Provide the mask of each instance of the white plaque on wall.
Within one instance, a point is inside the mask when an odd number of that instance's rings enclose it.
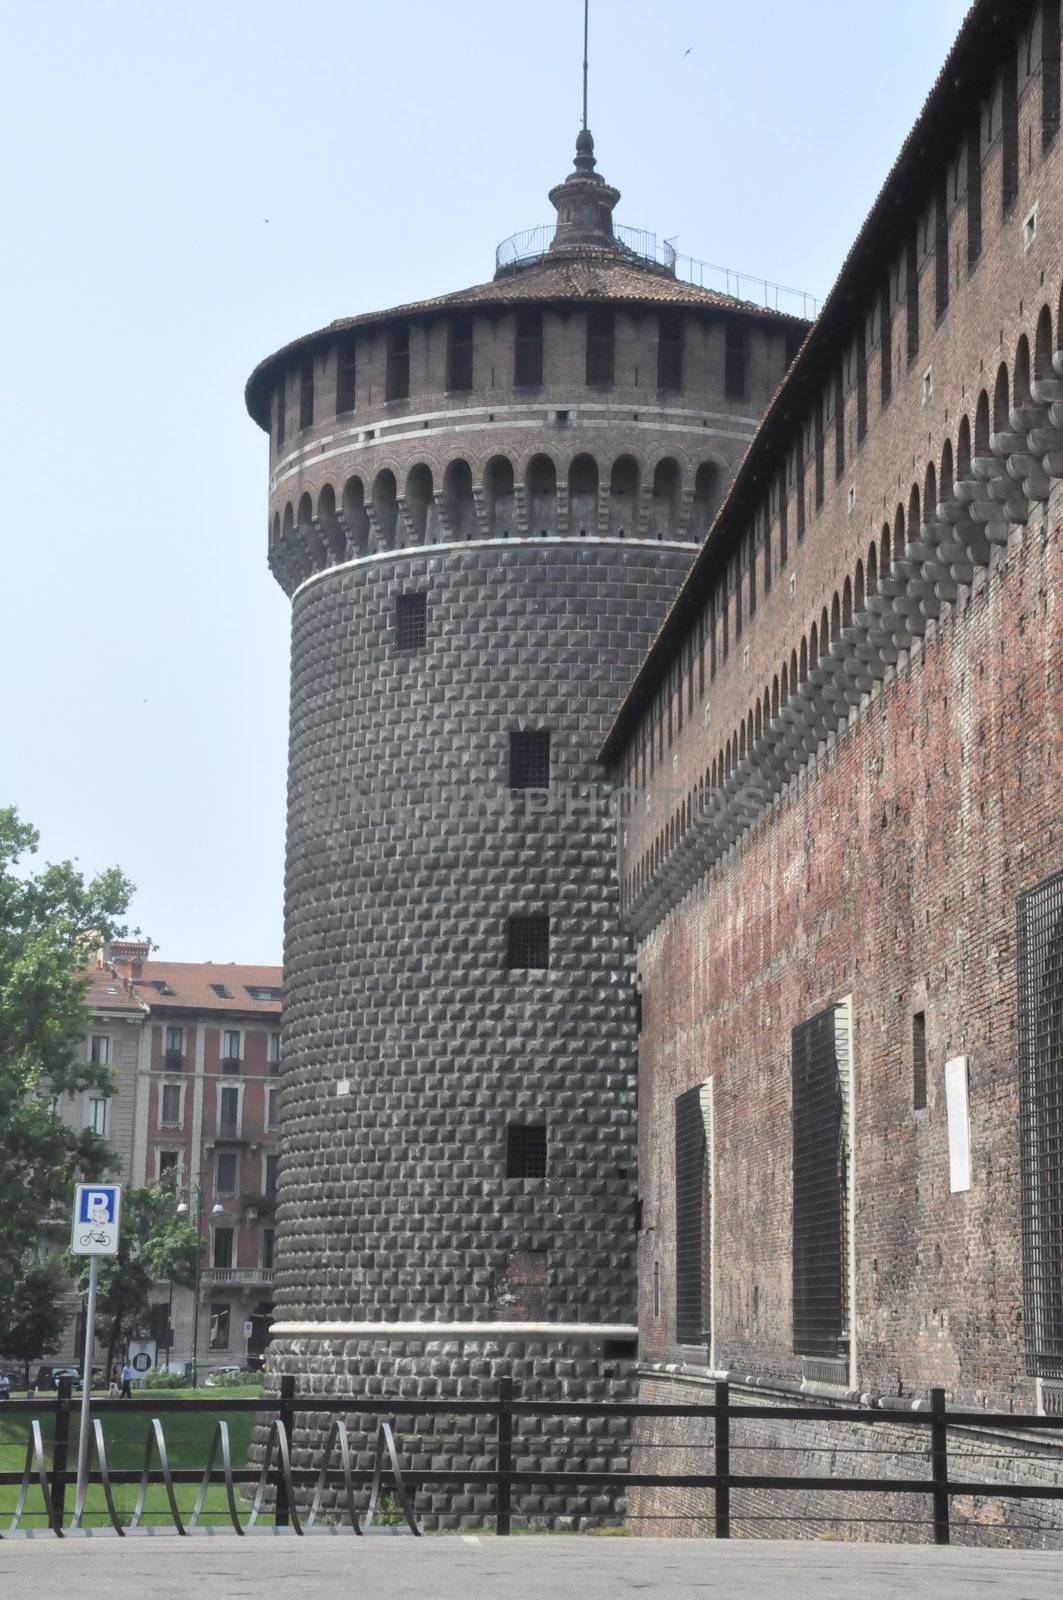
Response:
[[[963,1056],[948,1061],[945,1066],[945,1083],[949,1154],[950,1190],[954,1193],[968,1191],[971,1186],[971,1158],[967,1059]]]

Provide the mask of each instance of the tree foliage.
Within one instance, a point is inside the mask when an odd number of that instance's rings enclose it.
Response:
[[[41,1356],[54,1353],[60,1346],[67,1319],[64,1301],[67,1285],[56,1259],[40,1261],[32,1254],[27,1254],[19,1264],[8,1285],[5,1299],[0,1299],[0,1355],[19,1361],[23,1366],[27,1389],[30,1381],[30,1365]]]
[[[168,1174],[159,1183],[143,1188],[128,1189],[123,1193],[118,1255],[98,1258],[96,1337],[108,1347],[106,1370],[109,1374],[129,1337],[147,1330],[151,1293],[156,1283],[172,1280],[183,1287],[192,1287],[201,1244],[193,1222],[176,1214],[176,1195],[172,1177]],[[86,1258],[68,1257],[69,1269],[78,1276],[80,1292],[85,1295],[88,1289],[89,1262]]]
[[[103,1141],[90,1131],[67,1129],[56,1110],[61,1097],[91,1088],[114,1090],[109,1068],[78,1061],[78,1047],[89,1026],[84,969],[101,942],[126,933],[122,922],[132,894],[132,884],[115,868],[88,879],[70,862],[46,865],[34,875],[19,865],[37,851],[38,835],[12,808],[0,809],[0,1302],[8,1294],[28,1248],[37,1237],[41,1222],[52,1209],[69,1202],[76,1177],[95,1178],[111,1168],[114,1160]]]

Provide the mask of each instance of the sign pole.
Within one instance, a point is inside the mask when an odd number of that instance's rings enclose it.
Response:
[[[95,1340],[95,1325],[97,1290],[98,1257],[94,1254],[90,1259],[88,1302],[86,1317],[83,1363],[83,1385],[81,1401],[75,1517],[80,1517],[86,1497],[92,1375],[92,1362]]]

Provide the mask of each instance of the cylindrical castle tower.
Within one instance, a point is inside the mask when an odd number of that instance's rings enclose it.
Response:
[[[644,236],[613,228],[617,192],[597,176],[590,133],[581,133],[573,174],[550,193],[558,224],[508,242],[492,282],[426,302],[333,323],[263,361],[247,383],[248,410],[272,438],[268,561],[293,602],[281,1168],[272,1367],[319,1389],[458,1397],[509,1371],[541,1397],[626,1395],[635,1335],[637,1005],[615,874],[615,829],[593,761],[599,738],[658,626],[804,324],[680,281]],[[487,1503],[457,1488],[424,1495],[419,1508],[441,1523],[480,1522]],[[472,1427],[420,1446],[422,1465],[452,1466],[479,1454]],[[568,1460],[622,1461],[627,1442],[588,1437],[572,1441]],[[528,1434],[524,1455],[555,1462],[558,1441]],[[546,1498],[528,1508],[549,1514],[603,1508]]]

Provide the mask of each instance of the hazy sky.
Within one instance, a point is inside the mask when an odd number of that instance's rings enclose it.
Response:
[[[3,186],[7,239],[3,262],[0,448],[6,506],[0,643],[5,716],[0,797],[41,828],[43,857],[75,856],[87,871],[118,863],[138,884],[134,917],[169,959],[281,960],[289,604],[265,568],[267,442],[242,408],[243,381],[262,355],[333,318],[459,288],[490,278],[497,240],[552,217],[545,191],[570,170],[580,99],[582,0],[386,0],[167,0],[102,0],[14,5],[4,7]],[[622,191],[619,220],[679,237],[679,250],[823,295],[934,80],[967,0],[752,0],[592,0],[591,120],[602,174]]]

